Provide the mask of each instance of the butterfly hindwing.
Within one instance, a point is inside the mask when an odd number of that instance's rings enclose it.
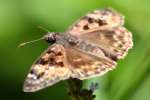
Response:
[[[31,68],[24,84],[24,91],[27,92],[33,92],[41,89],[54,84],[61,80],[67,79],[69,77],[70,73],[70,72],[67,66],[65,50],[63,46],[58,44],[55,44],[51,46],[35,61]]]
[[[133,45],[132,40],[132,36],[131,32],[129,32],[126,28],[122,27],[116,27],[116,28],[101,30],[96,30],[92,32],[86,33],[80,36],[80,38],[84,40],[97,45],[97,46],[102,48],[108,56],[113,56],[117,59],[125,58],[124,57],[127,53],[129,48],[130,49]]]
[[[68,61],[72,72],[71,77],[73,78],[77,78],[82,80],[85,79],[96,76],[98,76],[102,75],[108,71],[114,69],[116,64],[117,63],[110,59],[109,59],[104,56],[100,57],[93,56],[81,51],[74,48],[68,48],[66,49],[67,55],[66,54],[67,58]]]

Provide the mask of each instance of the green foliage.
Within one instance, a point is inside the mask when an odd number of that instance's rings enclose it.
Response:
[[[69,97],[67,95],[67,86],[66,81],[61,82],[53,86],[41,91],[34,93],[22,93],[22,85],[26,74],[32,63],[40,54],[42,52],[49,46],[42,42],[38,42],[34,44],[29,45],[23,48],[19,49],[17,47],[18,44],[24,41],[32,40],[41,37],[44,33],[36,27],[41,26],[47,28],[51,31],[64,32],[68,27],[71,24],[81,16],[90,11],[96,9],[107,7],[111,7],[115,9],[121,13],[125,16],[125,26],[133,33],[134,45],[133,49],[129,51],[128,56],[124,60],[120,60],[116,69],[101,77],[91,79],[84,81],[85,87],[91,83],[89,82],[98,81],[99,83],[99,89],[95,91],[96,96],[96,100],[149,100],[150,98],[149,91],[150,93],[150,46],[149,42],[150,34],[150,19],[150,1],[148,0],[106,0],[44,0],[0,0],[0,62],[0,66],[1,70],[0,75],[0,95],[1,99],[10,100],[10,99],[33,100],[33,99],[40,100],[69,100]]]

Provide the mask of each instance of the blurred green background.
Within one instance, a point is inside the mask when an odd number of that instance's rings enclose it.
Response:
[[[125,25],[133,34],[134,42],[134,46],[132,50],[130,50],[128,56],[124,60],[120,60],[116,69],[101,77],[91,79],[84,81],[86,87],[89,85],[91,81],[95,81],[99,82],[99,89],[95,91],[96,96],[96,100],[150,100],[150,41],[150,0],[0,0],[0,100],[8,100],[12,99],[17,100],[17,99],[26,100],[69,100],[67,93],[67,82],[65,81],[59,82],[58,84],[35,93],[26,93],[22,92],[22,86],[26,75],[32,63],[48,46],[45,42],[38,42],[27,46],[20,49],[17,48],[17,45],[22,42],[36,39],[47,33],[38,29],[37,27],[40,26],[47,28],[51,31],[64,32],[68,27],[70,25],[81,16],[89,11],[100,8],[111,7],[115,9],[121,13],[125,16]]]

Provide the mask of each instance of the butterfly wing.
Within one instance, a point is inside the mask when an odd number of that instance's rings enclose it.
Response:
[[[127,29],[123,27],[124,20],[123,16],[122,16],[115,11],[111,9],[104,9],[102,10],[97,10],[87,14],[85,17],[83,17],[78,21],[70,28],[69,27],[68,33],[81,39],[85,39],[84,40],[95,44],[104,50],[109,57],[111,56],[115,57],[116,61],[118,59],[124,58],[128,51],[128,49],[132,48],[133,45],[132,40],[132,34]]]
[[[70,75],[70,71],[67,66],[65,50],[63,46],[58,44],[55,44],[51,46],[35,61],[35,62],[32,66],[26,79],[24,84],[24,88],[23,88],[25,92],[33,92],[54,84],[61,80],[67,79]]]
[[[74,48],[70,48],[72,47],[66,49],[67,55],[66,55],[68,62],[69,63],[71,67],[70,67],[72,72],[71,77],[73,78],[77,78],[83,80],[83,79],[87,79],[93,77],[102,75],[110,70],[114,69],[116,65],[116,62],[104,56],[98,57],[91,55],[89,55],[89,54]]]
[[[133,45],[132,40],[132,36],[131,32],[129,32],[126,28],[122,27],[117,27],[115,28],[102,30],[98,30],[87,33],[84,33],[86,34],[80,36],[80,38],[84,39],[84,40],[89,42],[92,43],[96,44],[96,45],[104,50],[107,55],[112,56],[117,58],[114,59],[118,60],[117,59],[125,58],[124,57],[127,53],[130,48],[132,48]]]
[[[78,36],[76,35],[81,35],[81,33],[86,31],[88,30],[103,29],[116,27],[121,26],[124,24],[124,17],[118,13],[114,10],[110,8],[105,9],[97,10],[90,12],[89,13],[82,17],[70,27],[69,28],[67,32],[71,33],[73,35]]]

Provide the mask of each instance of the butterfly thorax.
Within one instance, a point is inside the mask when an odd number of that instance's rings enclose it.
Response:
[[[43,39],[48,43],[56,43],[64,45],[65,47],[70,46],[74,46],[81,42],[81,39],[78,39],[78,38],[74,36],[68,35],[64,34],[66,35],[62,35],[62,33],[61,33],[49,32],[51,33],[46,33],[48,34],[44,36]]]

